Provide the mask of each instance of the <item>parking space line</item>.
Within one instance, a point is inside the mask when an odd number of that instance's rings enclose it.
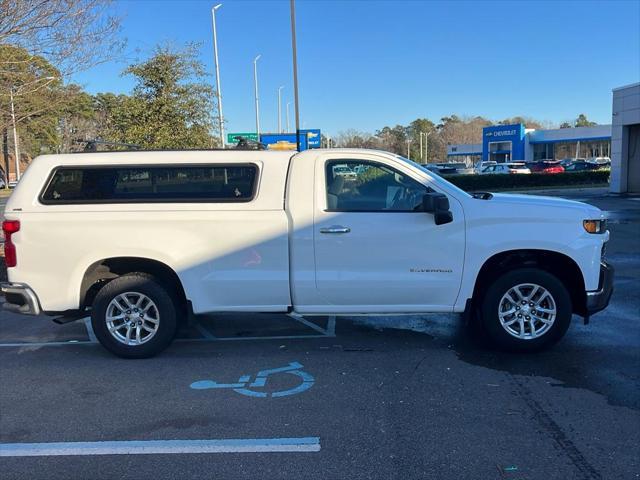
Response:
[[[328,318],[327,327],[327,336],[335,337],[336,317],[337,316],[331,316]]]
[[[89,339],[92,343],[98,343],[98,341],[93,330],[91,323],[91,317],[87,317],[83,319],[87,332]]]
[[[0,444],[0,457],[55,456],[128,455],[143,454],[191,454],[214,453],[245,453],[268,452],[320,452],[320,437],[300,437],[295,438],[237,439],[207,440],[166,440],[130,441],[67,442],[35,443],[14,443]]]
[[[319,333],[320,334],[298,335],[256,336],[226,337],[216,337],[198,322],[193,325],[204,338],[177,338],[175,342],[200,342],[223,341],[277,340],[314,339],[320,338],[335,337],[335,331],[336,317],[332,316],[328,317],[327,326],[325,329],[297,315],[288,315],[292,318]],[[0,343],[0,347],[35,347],[81,345],[93,345],[99,343],[92,328],[90,318],[88,317],[83,320],[89,340],[75,340],[43,342],[16,342]]]
[[[205,338],[210,340],[214,340],[218,338],[216,337],[199,323],[194,323],[194,326],[197,331]]]
[[[63,341],[41,342],[18,342],[0,343],[0,347],[38,347],[53,346],[86,345],[94,345],[97,343],[87,340],[71,340],[67,341]]]
[[[314,330],[317,332],[319,332],[328,337],[335,337],[335,325],[336,317],[330,317],[327,321],[327,328],[325,329],[320,326],[315,324],[316,323],[311,322],[302,316],[295,313],[289,313],[288,316]],[[333,320],[334,331],[331,334],[329,331],[329,327],[331,323],[331,320]]]
[[[270,340],[307,339],[329,338],[332,336],[323,334],[321,335],[304,335],[260,336],[234,337],[191,338],[177,338],[174,342],[182,343],[187,342],[207,342],[230,341]],[[38,342],[22,342],[0,343],[0,347],[37,347],[83,345],[97,345],[97,343],[92,341],[86,341],[70,340],[68,341]]]
[[[177,342],[207,342],[230,341],[257,340],[275,340],[298,339],[307,339],[326,338],[329,336],[324,334],[318,335],[292,335],[270,336],[250,336],[228,337],[199,338],[184,338],[174,340]]]

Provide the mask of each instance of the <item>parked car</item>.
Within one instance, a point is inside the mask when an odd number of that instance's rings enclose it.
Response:
[[[357,173],[350,169],[348,166],[344,165],[335,165],[337,166],[333,166],[333,168],[334,174],[339,175],[344,177],[355,178],[357,175]]]
[[[446,165],[439,164],[441,165],[437,165],[439,175],[454,175],[458,173],[458,170],[456,166],[452,165]]]
[[[539,161],[537,162],[529,163],[528,167],[532,173],[536,173],[555,174],[564,172],[564,168],[559,161]]]
[[[484,174],[530,174],[531,172],[529,168],[523,163],[519,162],[513,162],[511,163],[504,163],[492,165],[486,167],[479,173]]]
[[[560,165],[564,167],[576,162],[582,162],[586,160],[583,158],[566,158],[561,160],[560,161]]]
[[[456,165],[456,174],[463,175],[467,175],[476,173],[473,167],[468,167],[465,163],[461,163]]]
[[[610,166],[611,164],[611,159],[608,157],[591,157],[585,160],[590,163],[596,164],[603,167],[606,166]]]
[[[479,161],[475,163],[474,168],[475,173],[481,173],[484,168],[491,165],[495,165],[498,163],[494,161]]]
[[[428,163],[430,164],[425,164],[422,166],[431,172],[432,173],[436,173],[434,174],[440,175],[440,168],[437,166],[439,165]]]
[[[567,165],[564,167],[566,172],[570,172],[587,171],[596,170],[603,167],[597,164],[585,161],[577,161]]]
[[[60,324],[89,316],[99,343],[116,355],[129,358],[149,357],[165,349],[175,336],[177,326],[191,315],[218,312],[295,312],[301,315],[402,314],[429,312],[466,312],[498,347],[517,351],[533,351],[553,345],[567,332],[573,312],[586,318],[606,307],[612,291],[613,271],[601,258],[609,235],[602,210],[590,205],[555,198],[488,193],[472,196],[414,162],[386,152],[351,149],[329,149],[296,153],[261,150],[182,151],[89,153],[39,156],[30,166],[6,204],[3,227],[8,282],[0,285],[5,297],[4,309],[24,314],[53,316]],[[368,167],[367,174],[348,182],[336,166]]]
[[[439,175],[448,175],[457,174],[458,170],[455,164],[437,163],[430,163],[423,166],[430,171]]]

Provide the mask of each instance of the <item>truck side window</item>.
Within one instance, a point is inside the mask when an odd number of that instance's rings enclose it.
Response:
[[[419,211],[422,206],[422,198],[430,189],[424,185],[392,168],[379,163],[353,160],[334,160],[326,163],[325,175],[326,179],[327,203],[327,211],[350,212],[382,212],[386,211],[405,212]]]
[[[235,164],[233,165],[198,165],[106,166],[84,167],[61,167],[56,169],[40,197],[42,204],[132,203],[221,202],[246,202],[252,200],[255,194],[259,169],[253,164]]]

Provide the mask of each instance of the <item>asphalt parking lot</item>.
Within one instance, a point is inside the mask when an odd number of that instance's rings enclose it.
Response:
[[[0,469],[2,479],[191,479],[230,478],[409,479],[420,478],[493,479],[640,479],[640,198],[609,197],[595,190],[560,194],[592,203],[608,212],[611,235],[607,258],[616,268],[615,292],[608,310],[594,316],[587,327],[577,316],[564,340],[550,351],[525,356],[494,352],[474,340],[459,315],[387,317],[298,318],[281,315],[227,315],[198,318],[165,353],[153,359],[130,361],[115,358],[98,345],[84,320],[60,326],[45,317],[29,318],[0,312]]]

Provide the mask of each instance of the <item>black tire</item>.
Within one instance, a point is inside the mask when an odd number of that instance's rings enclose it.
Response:
[[[546,271],[535,268],[520,268],[508,272],[498,277],[486,290],[480,306],[481,319],[480,320],[484,333],[493,344],[500,349],[515,352],[530,352],[539,351],[555,344],[563,337],[570,325],[572,313],[572,305],[569,293],[564,285],[557,277]],[[555,303],[556,315],[552,325],[538,337],[526,339],[518,338],[509,333],[500,322],[498,311],[503,296],[514,286],[529,283],[539,285],[550,293]]]
[[[95,334],[100,343],[110,352],[120,357],[132,359],[139,358],[149,358],[159,353],[169,346],[175,336],[177,328],[177,302],[175,294],[160,283],[153,276],[143,273],[131,273],[116,278],[103,287],[97,294],[93,303],[91,316],[92,326]],[[107,309],[112,301],[118,296],[128,292],[134,292],[142,294],[149,298],[155,305],[155,310],[159,316],[158,320],[157,329],[151,338],[144,342],[137,345],[128,345],[120,341],[109,332],[106,319]],[[118,331],[124,335],[126,325]],[[153,328],[153,324],[146,324]],[[143,335],[148,334],[144,330]]]

